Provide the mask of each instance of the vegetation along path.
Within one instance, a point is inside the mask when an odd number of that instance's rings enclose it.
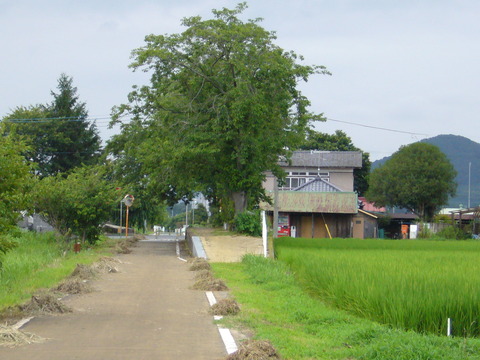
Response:
[[[64,302],[74,309],[72,313],[56,316],[45,316],[37,317],[24,326],[21,330],[46,338],[46,342],[11,348],[0,348],[0,356],[1,360],[26,359],[34,360],[77,359],[177,359],[219,359],[226,356],[226,352],[217,328],[208,312],[209,308],[204,292],[188,289],[193,283],[194,272],[188,271],[189,265],[176,257],[176,241],[150,241],[140,241],[131,254],[122,255],[118,266],[119,272],[106,275],[92,283],[97,291],[87,294],[66,298]]]

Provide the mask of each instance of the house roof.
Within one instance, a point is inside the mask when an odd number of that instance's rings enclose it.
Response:
[[[353,192],[313,192],[291,191],[279,191],[277,204],[279,212],[300,213],[326,213],[349,214],[357,214],[357,194]],[[265,210],[269,211],[273,211],[273,205],[266,203],[261,203],[260,207]],[[273,193],[269,193],[270,197],[274,198]]]
[[[368,216],[372,217],[376,219],[378,219],[378,216],[375,215],[367,211],[361,210],[363,209],[358,209],[358,212]]]
[[[307,151],[294,151],[289,162],[285,159],[278,161],[281,166],[307,167],[326,168],[362,168],[362,153],[358,151],[326,151],[311,150]]]
[[[358,200],[363,203],[361,204],[363,205],[362,209],[366,211],[373,212],[387,212],[387,209],[384,207],[377,207],[373,204],[375,203],[368,202],[365,197],[358,197]]]
[[[292,190],[294,191],[307,192],[337,192],[342,191],[341,189],[319,177],[317,177],[305,183],[294,189]]]

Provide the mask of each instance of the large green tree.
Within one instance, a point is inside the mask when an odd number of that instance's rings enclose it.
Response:
[[[449,196],[454,196],[456,189],[455,177],[456,171],[444,153],[436,146],[426,143],[415,143],[410,145],[401,147],[386,163],[372,172],[370,176],[370,185],[366,195],[367,199],[373,202],[378,206],[396,206],[408,209],[412,211],[425,221],[430,221],[441,206],[447,204]]]
[[[300,145],[300,149],[305,150],[343,151],[358,151],[362,152],[362,167],[359,169],[354,169],[354,189],[361,197],[365,194],[368,188],[368,178],[371,167],[371,162],[369,158],[369,153],[364,152],[355,146],[354,145],[351,139],[345,132],[338,130],[333,134],[323,133],[310,129],[307,134],[307,136],[303,144]]]
[[[14,228],[20,217],[20,212],[31,209],[32,205],[31,196],[31,191],[34,181],[30,165],[25,159],[22,154],[26,149],[24,144],[9,136],[0,136],[0,252],[4,253],[12,247],[13,243],[3,236]]]
[[[3,119],[5,126],[5,132],[21,137],[29,144],[30,150],[25,154],[29,160],[38,164],[37,171],[41,176],[47,176],[65,172],[82,165],[91,165],[99,159],[101,142],[95,123],[89,121],[85,103],[80,101],[77,92],[77,88],[73,86],[73,79],[62,73],[58,80],[57,92],[51,91],[53,100],[50,104],[25,106],[17,107]]]
[[[112,211],[120,201],[121,197],[105,174],[105,167],[97,166],[93,167],[83,167],[77,168],[66,177],[59,174],[43,178],[36,186],[34,194],[35,208],[58,232],[64,235],[75,235],[92,243],[97,240],[102,230],[101,226],[109,219]]]
[[[247,7],[244,2],[233,9],[213,10],[214,19],[204,20],[198,16],[183,19],[182,24],[186,29],[182,33],[170,35],[150,35],[146,37],[146,45],[133,51],[134,61],[130,67],[152,73],[150,85],[135,89],[129,96],[129,103],[114,109],[115,119],[127,114],[134,117],[123,129],[123,133],[112,141],[111,149],[124,168],[137,166],[142,179],[172,201],[189,198],[196,191],[201,191],[214,201],[232,204],[238,213],[265,196],[262,186],[265,171],[270,170],[281,177],[281,171],[277,164],[278,155],[286,155],[302,139],[309,122],[321,118],[308,111],[309,102],[297,88],[298,83],[316,73],[327,73],[324,67],[302,65],[296,62],[300,59],[294,52],[287,52],[274,44],[275,35],[258,25],[259,19],[243,22],[238,17]]]

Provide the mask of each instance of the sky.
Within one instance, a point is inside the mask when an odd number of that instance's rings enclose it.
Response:
[[[250,0],[246,11],[240,16],[243,20],[263,18],[261,26],[277,35],[276,45],[304,56],[304,64],[325,65],[332,75],[316,75],[299,88],[311,100],[311,112],[323,113],[328,121],[314,124],[317,131],[329,133],[342,129],[350,137],[355,146],[369,153],[372,161],[390,155],[404,145],[441,134],[456,134],[480,143],[480,124],[476,118],[480,111],[480,20],[480,0],[289,0]],[[119,128],[107,129],[112,107],[126,102],[132,85],[148,83],[148,75],[129,68],[131,51],[144,45],[144,37],[149,34],[173,34],[184,30],[180,23],[182,18],[199,15],[206,19],[212,17],[211,9],[234,8],[239,1],[221,0],[81,0],[0,0],[0,119],[19,107],[52,102],[51,90],[56,91],[57,80],[62,72],[72,77],[81,101],[86,102],[90,117],[94,118],[104,141],[117,132]]]

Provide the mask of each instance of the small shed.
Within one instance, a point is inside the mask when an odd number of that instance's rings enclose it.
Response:
[[[363,209],[358,209],[358,213],[353,216],[353,237],[362,239],[369,238],[378,238],[378,216],[371,213],[367,211],[361,210]]]

